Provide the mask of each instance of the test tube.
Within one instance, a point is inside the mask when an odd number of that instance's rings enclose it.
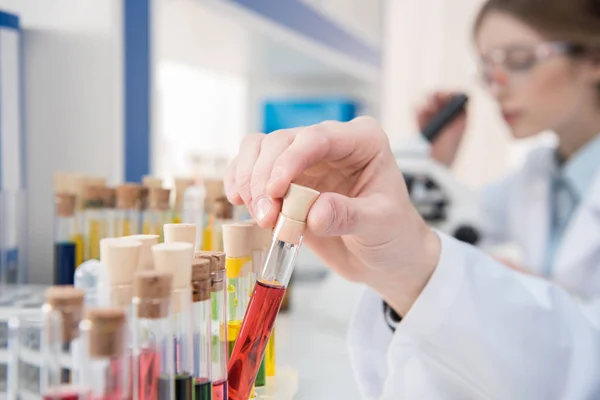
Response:
[[[206,195],[205,197],[204,208],[206,216],[204,219],[205,228],[204,226],[202,249],[206,251],[215,250],[215,247],[223,247],[213,244],[214,235],[213,233],[215,221],[215,213],[214,211],[216,199],[224,195],[224,184],[222,180],[216,179],[205,179],[204,184]],[[221,241],[222,237],[218,237],[219,241]]]
[[[224,251],[223,242],[223,236],[222,225],[233,222],[233,205],[228,201],[226,197],[223,196],[216,199],[213,208],[214,221],[213,228],[212,251]]]
[[[193,396],[193,341],[191,319],[191,279],[193,251],[193,246],[189,243],[176,242],[156,244],[152,248],[155,270],[170,273],[173,275],[171,299],[173,315],[171,319],[174,330],[174,349],[175,395],[176,400],[192,400]]]
[[[306,218],[312,205],[319,195],[318,191],[294,184],[291,184],[283,200],[282,208],[273,235],[273,240],[253,293],[228,365],[229,393],[229,400],[247,400],[250,394],[267,346],[268,340],[294,267],[296,256],[301,245],[306,225]]]
[[[259,227],[255,221],[251,221],[254,228],[253,239],[253,269],[251,279],[251,284],[250,293],[253,293],[257,278],[260,273],[262,267],[271,242],[272,234],[272,229]],[[273,326],[264,357],[258,372],[255,384],[258,388],[266,383],[266,376],[275,376],[276,370],[275,335],[275,326]]]
[[[152,252],[152,246],[159,243],[159,235],[151,234],[140,234],[136,235],[132,235],[123,237],[123,239],[127,239],[139,242],[141,243],[138,265],[136,271],[154,270],[154,266]]]
[[[192,314],[194,349],[194,390],[194,400],[212,400],[212,387],[211,370],[212,366],[211,355],[211,292],[210,261],[205,259],[197,259],[195,258],[192,263],[192,278],[191,282],[192,292]]]
[[[227,361],[228,357],[227,324],[227,317],[226,300],[227,296],[226,287],[225,264],[225,253],[221,252],[203,252],[196,252],[194,257],[209,260],[210,264],[211,290],[211,317],[212,353],[212,366],[211,370],[213,383],[213,400],[227,400]]]
[[[189,178],[175,178],[175,182],[174,186],[175,190],[174,195],[174,200],[172,212],[172,223],[179,223],[183,222],[183,214],[184,194],[187,188],[194,184],[194,180]]]
[[[231,354],[239,333],[248,299],[248,283],[250,272],[252,269],[252,237],[253,227],[247,224],[233,223],[233,224],[223,224],[223,239],[226,257],[226,267],[228,299],[227,303],[228,307],[228,332],[227,336],[228,340],[229,354]]]
[[[133,286],[134,278],[139,262],[140,253],[142,245],[139,241],[123,238],[104,238],[100,242],[101,252],[100,261],[105,269],[105,276],[101,281],[99,287],[99,304],[103,307],[117,307],[129,311],[133,295]]]
[[[79,334],[79,324],[83,318],[84,304],[84,292],[71,286],[53,286],[47,289],[45,293],[45,302],[43,309],[45,313],[56,312],[60,315],[61,326],[60,335],[52,338],[55,341],[51,348],[53,352],[52,356],[63,368],[55,383],[57,387],[56,390],[62,392],[69,392],[69,390],[61,390],[68,388],[69,384],[79,382],[77,367],[75,360],[80,353]],[[59,385],[62,389],[58,390]]]
[[[140,186],[132,183],[117,185],[116,192],[115,229],[113,233],[114,237],[120,237],[138,234],[139,216],[138,208],[139,204],[139,200]]]
[[[115,232],[117,228],[116,218],[117,216],[115,208],[116,206],[116,189],[109,187],[104,187],[103,190],[104,205],[104,209],[106,224],[106,233],[103,237],[116,237]]]
[[[88,311],[86,319],[81,322],[80,327],[82,354],[80,361],[81,380],[84,388],[89,391],[93,400],[123,400],[131,398],[130,382],[131,360],[126,351],[127,345],[126,335],[128,331],[125,311],[120,308],[97,308]],[[72,397],[69,399],[80,399],[80,397]]]
[[[66,285],[73,284],[74,275],[76,267],[78,247],[81,252],[81,236],[78,231],[77,221],[75,217],[75,195],[66,193],[60,193],[55,195],[56,214],[55,219],[54,270],[54,284],[61,285]]]
[[[106,235],[106,221],[104,209],[104,199],[103,195],[104,191],[104,186],[88,186],[83,187],[83,226],[84,260],[94,259],[98,259],[100,255],[100,250],[99,246],[100,240]]]
[[[175,400],[174,381],[175,383],[174,362],[173,334],[170,302],[172,282],[172,274],[156,271],[141,271],[136,274],[133,304],[133,333],[134,367],[133,375],[134,389],[134,400]]]
[[[149,188],[148,201],[148,208],[142,212],[142,234],[155,234],[163,236],[163,225],[171,222],[170,208],[169,203],[170,195],[171,191],[169,189],[155,188]]]
[[[184,193],[182,217],[182,222],[195,224],[197,228],[196,231],[196,246],[195,250],[201,250],[203,237],[202,238],[203,233],[205,213],[204,206],[206,193],[201,181],[200,180],[186,188]]]

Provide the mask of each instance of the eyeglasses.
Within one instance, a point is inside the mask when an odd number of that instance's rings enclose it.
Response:
[[[524,45],[515,45],[494,50],[484,56],[480,60],[478,71],[478,75],[485,85],[489,86],[494,83],[501,85],[506,85],[530,71],[535,66],[541,62],[559,55],[573,55],[580,54],[584,49],[580,46],[563,42],[550,42],[532,46]]]

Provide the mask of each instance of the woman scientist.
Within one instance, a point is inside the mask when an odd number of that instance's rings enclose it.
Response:
[[[549,281],[512,271],[477,249],[430,229],[410,203],[402,175],[394,158],[386,135],[375,121],[369,118],[358,118],[348,123],[326,122],[310,127],[279,131],[268,135],[249,135],[243,140],[242,151],[229,168],[225,181],[228,199],[235,204],[245,203],[262,227],[274,226],[281,204],[281,199],[292,181],[315,188],[322,193],[309,212],[305,243],[332,269],[347,279],[364,283],[368,288],[357,309],[349,336],[352,361],[363,397],[373,399],[509,399],[513,400],[600,399],[600,313],[591,302],[579,304],[561,287]],[[589,105],[580,103],[578,96],[593,93],[600,80],[600,68],[583,55],[593,50],[584,47],[576,60],[562,51],[540,58],[533,68],[550,75],[557,89],[570,98],[569,107],[576,103],[578,113]],[[600,233],[600,209],[590,205],[585,215],[591,229],[583,230],[590,241]],[[510,13],[489,9],[478,28],[482,31],[498,21],[511,21]],[[540,0],[540,14],[548,7],[584,7],[579,0],[558,1]],[[382,307],[384,302],[403,318],[401,322],[387,320]],[[534,109],[527,101],[510,103],[524,117]],[[574,89],[560,82],[568,79],[581,90],[575,95],[567,93]],[[565,104],[553,111],[552,119],[556,118]],[[587,100],[594,105],[597,99],[590,96]],[[539,35],[539,44],[549,40]],[[562,9],[566,18],[570,10]],[[520,23],[512,19],[515,29]],[[544,96],[553,96],[550,89]]]
[[[511,241],[519,244],[524,253],[524,268],[551,279],[584,297],[600,294],[600,227],[590,215],[596,213],[600,206],[600,66],[600,1],[588,0],[489,0],[482,8],[475,22],[474,38],[480,57],[481,77],[497,104],[515,139],[529,137],[548,130],[555,131],[559,146],[539,148],[530,153],[523,167],[483,191],[483,209],[487,222],[485,231],[487,244]],[[433,145],[431,154],[439,161],[449,166],[454,159],[465,127],[464,115],[447,128]],[[418,113],[419,124],[424,125],[453,94],[437,93]]]

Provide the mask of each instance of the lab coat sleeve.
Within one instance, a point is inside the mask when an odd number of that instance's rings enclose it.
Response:
[[[503,244],[511,240],[510,227],[510,207],[511,201],[510,197],[515,191],[514,187],[516,179],[516,174],[512,173],[484,187],[479,194],[480,200],[483,237],[482,247],[493,246]]]
[[[408,399],[412,400],[461,399],[562,400],[600,398],[600,331],[597,321],[598,310],[584,309],[559,287],[544,280],[511,271],[476,249],[441,234],[442,250],[439,264],[421,295],[393,333],[383,320],[382,301],[375,293],[367,290],[359,304],[351,324],[349,335],[350,357],[363,397],[369,399]]]

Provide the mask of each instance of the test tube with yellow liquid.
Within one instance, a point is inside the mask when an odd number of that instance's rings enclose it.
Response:
[[[175,178],[174,190],[174,194],[172,214],[172,223],[181,223],[183,220],[183,215],[184,194],[187,188],[194,184],[194,180],[190,178]]]
[[[229,202],[225,196],[217,198],[213,206],[213,211],[214,219],[212,229],[212,251],[224,251],[223,242],[223,236],[222,225],[234,222],[233,221],[233,205]]]
[[[148,201],[148,207],[142,212],[142,234],[149,234],[160,235],[160,241],[163,242],[163,225],[169,223],[171,219],[170,206],[169,202],[171,189],[155,188],[149,188]]]
[[[114,237],[120,237],[138,234],[139,220],[140,219],[138,209],[140,189],[139,185],[131,183],[127,183],[117,186],[116,191],[115,229],[114,233]]]
[[[83,256],[84,260],[95,259],[99,259],[100,255],[100,240],[106,236],[106,219],[104,209],[104,186],[96,186],[88,185],[83,188],[83,250]]]
[[[216,218],[215,211],[215,207],[218,198],[224,196],[224,184],[222,180],[216,179],[205,179],[204,182],[205,192],[204,209],[205,213],[204,224],[202,249],[206,251],[223,251],[222,238],[222,232],[218,236],[214,235]],[[215,238],[218,242],[214,243]]]

